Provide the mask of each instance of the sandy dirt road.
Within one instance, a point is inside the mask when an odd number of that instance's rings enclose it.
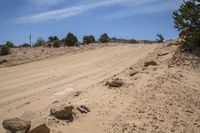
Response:
[[[60,100],[64,97],[69,96],[73,93],[77,91],[81,91],[98,83],[120,72],[131,65],[137,62],[145,57],[156,48],[159,46],[157,45],[123,45],[111,46],[89,50],[82,52],[70,55],[65,55],[51,59],[44,60],[21,65],[17,66],[4,68],[0,69],[0,122],[5,119],[12,117],[22,117],[31,119],[33,124],[37,123],[45,118],[45,115],[49,113],[47,109],[55,100]],[[4,130],[0,127],[0,133]]]

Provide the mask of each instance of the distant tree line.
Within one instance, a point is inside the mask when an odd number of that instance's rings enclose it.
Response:
[[[164,39],[164,37],[160,34],[156,35],[160,38],[155,41],[148,41],[150,40],[142,41],[138,41],[134,39],[118,39],[114,37],[115,38],[110,38],[107,33],[101,34],[98,40],[97,41],[93,35],[87,35],[83,36],[83,41],[82,43],[78,42],[78,40],[76,36],[73,33],[69,32],[64,39],[60,39],[56,36],[49,36],[47,41],[41,38],[37,39],[36,43],[32,46],[35,47],[49,47],[58,48],[62,46],[63,47],[68,46],[68,47],[80,45],[85,45],[93,43],[102,43],[115,42],[128,43],[132,43],[132,44],[140,42],[145,43],[153,43],[157,42],[162,43]],[[0,45],[0,55],[6,55],[10,53],[10,48],[14,48],[17,47],[22,48],[31,47],[31,45],[27,43],[22,44],[18,46],[15,46],[12,42],[8,41],[3,45]]]

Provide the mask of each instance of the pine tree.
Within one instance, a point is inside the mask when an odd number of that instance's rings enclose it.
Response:
[[[176,27],[180,33],[179,35],[181,39],[183,39],[185,43],[184,44],[191,47],[192,46],[200,46],[200,0],[187,0],[189,1],[184,1],[183,3],[178,10],[173,13],[173,17],[175,25],[175,29]]]
[[[73,46],[77,44],[78,43],[78,39],[77,38],[73,33],[69,32],[66,37],[65,40],[66,45],[69,46]]]

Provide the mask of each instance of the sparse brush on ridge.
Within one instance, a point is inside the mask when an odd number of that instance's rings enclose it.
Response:
[[[27,43],[25,43],[19,46],[20,47],[31,47],[31,45]]]
[[[86,44],[94,43],[95,41],[95,37],[92,35],[87,35],[83,37],[83,43]]]
[[[190,51],[196,47],[200,47],[200,0],[187,0],[189,1],[184,1],[183,3],[178,10],[173,13],[173,17],[175,25],[175,29],[176,27],[180,33],[179,35],[180,37],[184,42],[184,48],[190,50]]]

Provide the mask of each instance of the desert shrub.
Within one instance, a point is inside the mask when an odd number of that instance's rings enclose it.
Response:
[[[47,47],[50,47],[59,48],[61,44],[58,37],[56,36],[51,36],[48,38],[49,42],[47,45]]]
[[[50,42],[59,41],[59,38],[56,36],[51,36],[48,38]]]
[[[58,41],[54,41],[53,44],[54,49],[55,48],[59,48],[61,45],[62,44]]]
[[[187,0],[186,2],[185,0],[178,10],[173,13],[173,17],[175,25],[175,29],[176,27],[180,33],[179,36],[184,42],[184,46],[187,46],[191,48],[195,46],[200,46],[200,0]]]
[[[138,43],[137,40],[133,39],[132,39],[128,41],[130,42],[129,43],[133,44]]]
[[[155,40],[159,43],[163,43],[164,42],[164,38],[162,34],[159,33],[155,36],[159,37]]]
[[[91,35],[87,35],[89,36],[84,36],[83,39],[83,43],[86,44],[94,43],[95,41],[95,37]]]
[[[10,48],[14,48],[15,47],[13,43],[9,41],[8,40],[5,44],[5,46],[9,47]]]
[[[73,33],[69,32],[66,37],[65,40],[65,44],[68,46],[73,46],[77,44],[78,43],[78,39],[77,38]]]
[[[31,45],[27,43],[25,43],[19,46],[20,47],[31,47]]]
[[[1,57],[2,56],[10,54],[10,48],[7,46],[5,45],[1,47],[0,52]]]
[[[107,34],[105,33],[100,36],[99,40],[101,43],[105,43],[109,42],[109,38]]]
[[[46,46],[45,45],[45,41],[41,38],[39,38],[35,44],[34,47]]]

